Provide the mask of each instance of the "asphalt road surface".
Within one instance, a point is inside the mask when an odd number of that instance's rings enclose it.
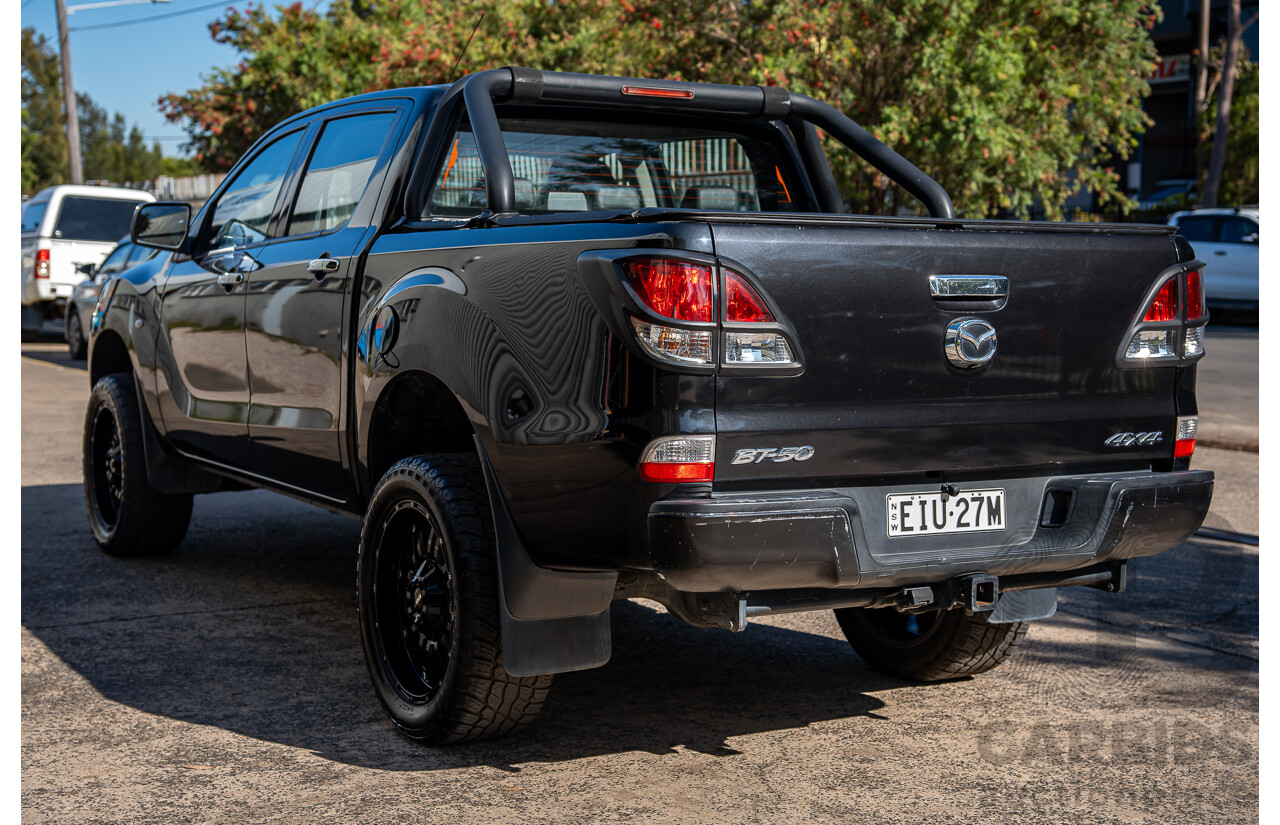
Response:
[[[880,675],[863,664],[844,642],[830,612],[763,618],[740,634],[691,629],[650,604],[625,602],[613,606],[614,657],[605,668],[557,677],[551,700],[534,726],[502,740],[446,749],[425,748],[396,735],[371,692],[358,641],[353,590],[358,523],[262,491],[197,497],[191,531],[177,554],[165,558],[121,560],[97,552],[84,519],[79,458],[87,379],[54,345],[25,346],[22,364],[22,797],[24,821],[32,823],[335,823],[858,822],[1181,823],[1258,821],[1258,548],[1197,538],[1162,556],[1135,561],[1125,595],[1064,589],[1057,617],[1034,625],[1016,658],[983,677],[923,687]],[[1257,455],[1206,448],[1194,463],[1220,472],[1211,524],[1253,532],[1257,530]]]

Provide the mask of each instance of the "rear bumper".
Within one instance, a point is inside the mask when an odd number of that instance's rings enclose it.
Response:
[[[693,592],[771,590],[814,587],[879,588],[924,584],[976,572],[1006,575],[1069,570],[1097,563],[1158,554],[1179,544],[1199,528],[1210,506],[1214,480],[1212,471],[1142,472],[981,482],[981,487],[1002,486],[1007,490],[1009,521],[1006,530],[994,533],[888,538],[885,531],[884,496],[889,493],[937,491],[938,484],[715,496],[704,499],[663,500],[655,503],[648,512],[649,547],[654,568],[674,589]],[[1044,503],[1049,490],[1071,492],[1071,513],[1059,527],[1041,525]]]

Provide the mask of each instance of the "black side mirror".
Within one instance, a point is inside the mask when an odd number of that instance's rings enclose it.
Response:
[[[75,265],[75,271],[88,277],[92,277],[95,273],[97,269],[97,265],[92,263],[79,263]]]
[[[133,242],[146,247],[174,251],[180,251],[187,236],[191,215],[191,206],[184,202],[153,202],[140,204],[135,211],[131,227],[130,237]]]

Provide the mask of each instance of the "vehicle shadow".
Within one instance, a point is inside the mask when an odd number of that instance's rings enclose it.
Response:
[[[556,762],[637,750],[661,755],[682,748],[714,755],[733,756],[735,736],[799,728],[820,721],[851,720],[854,725],[893,724],[880,713],[885,703],[869,693],[911,686],[868,669],[840,638],[756,623],[740,634],[694,629],[641,603],[619,602],[612,607],[614,657],[604,668],[559,676],[547,706],[534,726],[499,740],[443,749],[424,748],[394,733],[374,698],[363,663],[353,599],[358,522],[260,491],[198,497],[191,530],[178,553],[162,558],[116,559],[99,553],[82,522],[64,516],[82,511],[78,484],[23,488],[22,622],[31,634],[106,699],[149,713],[307,750],[341,763],[391,770],[434,770],[481,765],[514,772],[524,763]],[[23,693],[69,692],[62,667],[24,668]],[[1254,671],[1256,662],[1226,656],[1216,666]],[[1175,586],[1176,559],[1149,586]],[[1231,590],[1257,588],[1246,573]],[[1203,563],[1220,566],[1224,558],[1215,551]],[[1041,655],[1076,655],[1057,648]]]
[[[391,770],[431,770],[481,764],[512,771],[520,763],[560,761],[627,751],[667,753],[681,747],[715,755],[736,754],[729,740],[746,734],[803,727],[815,721],[876,716],[884,703],[866,693],[906,685],[868,670],[842,639],[756,624],[741,634],[694,629],[641,603],[619,602],[613,606],[614,644],[612,661],[604,668],[559,676],[547,706],[533,727],[496,741],[445,749],[425,748],[396,734],[378,706],[364,667],[352,594],[359,523],[259,491],[199,497],[191,530],[179,551],[170,557],[121,559],[103,556],[80,521],[51,518],[82,508],[78,485],[23,488],[23,626],[104,698],[149,713],[312,751],[339,762]],[[61,668],[39,668],[40,674],[24,674],[24,692],[68,689],[49,682]]]
[[[87,371],[87,361],[83,359],[72,359],[65,344],[50,346],[46,344],[33,346],[29,345],[24,345],[21,352],[23,357],[64,367]]]

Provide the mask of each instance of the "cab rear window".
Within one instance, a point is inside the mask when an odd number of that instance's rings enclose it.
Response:
[[[52,236],[57,239],[115,243],[121,236],[129,234],[133,214],[139,201],[79,196],[67,196],[62,202]]]
[[[803,191],[792,170],[791,161],[774,141],[743,133],[673,124],[510,118],[499,120],[515,180],[516,209],[523,214],[628,210],[652,207],[757,212],[808,212]],[[430,214],[444,216],[472,216],[485,209],[487,201],[484,174],[472,132],[465,122],[452,138],[449,154],[432,190]]]

